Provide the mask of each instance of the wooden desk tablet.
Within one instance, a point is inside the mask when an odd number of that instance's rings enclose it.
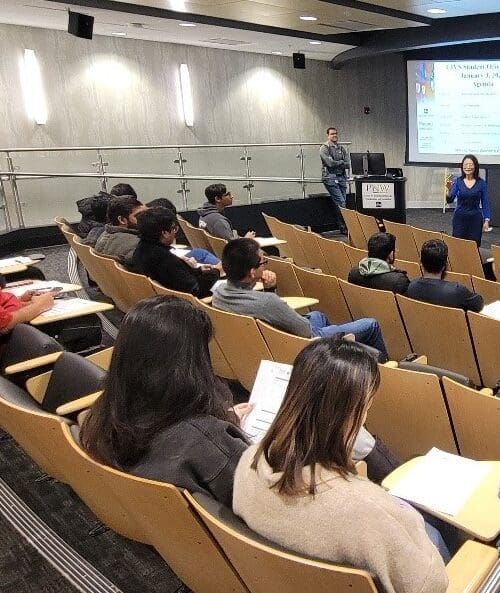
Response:
[[[36,326],[51,323],[62,320],[74,318],[110,310],[114,308],[112,304],[100,302],[88,301],[88,305],[84,304],[74,310],[64,312],[59,315],[47,316],[42,314],[31,320],[31,324]],[[57,306],[57,302],[56,300],[55,306]]]
[[[319,300],[315,298],[299,296],[298,297],[292,296],[281,297],[281,299],[287,303],[292,309],[296,310],[309,307],[318,304]]]
[[[259,243],[260,247],[268,247],[281,245],[287,243],[287,241],[282,239],[279,239],[275,237],[255,237],[254,239]]]
[[[492,541],[500,534],[500,461],[482,461],[477,463],[489,465],[491,469],[461,509],[457,515],[452,516],[425,508],[429,513],[455,526],[476,538],[485,541]],[[383,480],[382,486],[389,490],[410,470],[416,465],[421,458],[417,457],[403,464]]]

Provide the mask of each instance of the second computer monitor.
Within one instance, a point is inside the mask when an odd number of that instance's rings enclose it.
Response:
[[[368,152],[364,153],[350,153],[351,165],[351,171],[353,175],[370,175],[385,176],[386,172],[385,159],[384,153],[375,153]]]

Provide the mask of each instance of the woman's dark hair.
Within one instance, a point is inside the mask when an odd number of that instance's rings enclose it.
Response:
[[[260,246],[258,242],[250,238],[240,238],[229,241],[224,247],[222,257],[222,265],[229,281],[234,282],[238,282],[247,276],[251,269],[256,268],[259,264],[260,258],[259,256]]]
[[[172,227],[177,225],[176,215],[169,209],[161,207],[147,208],[137,216],[137,227],[141,238],[147,240],[147,241],[158,242],[163,231],[171,231]]]
[[[118,183],[110,189],[110,194],[117,197],[122,196],[132,196],[137,199],[137,193],[130,184],[126,183]]]
[[[478,160],[476,156],[472,154],[466,154],[463,158],[460,165],[461,175],[462,179],[465,178],[465,174],[463,170],[463,165],[465,160],[468,159],[472,160],[472,161],[474,165],[474,171],[473,176],[474,180],[479,178],[479,164]]]
[[[185,300],[175,297],[157,296],[140,301],[128,312],[123,321],[115,344],[110,367],[102,394],[91,409],[83,424],[80,435],[82,445],[92,457],[103,463],[120,468],[132,467],[146,454],[153,439],[162,430],[183,420],[199,415],[212,415],[222,419],[231,419],[227,409],[231,404],[231,396],[227,388],[214,374],[211,364],[208,345],[212,334],[212,324],[207,314]]]
[[[273,423],[260,444],[251,467],[256,469],[259,457],[263,455],[274,472],[282,472],[281,476],[273,486],[280,494],[295,495],[305,493],[316,494],[316,465],[339,472],[345,478],[349,472],[356,473],[351,456],[355,440],[361,427],[371,399],[378,388],[380,378],[376,360],[356,343],[344,341],[339,335],[314,341],[298,354],[295,360],[289,384],[281,407]],[[303,473],[303,468],[310,468],[310,477],[306,482]]]

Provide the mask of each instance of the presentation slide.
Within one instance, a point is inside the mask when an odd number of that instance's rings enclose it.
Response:
[[[482,165],[491,164],[500,164],[500,60],[434,61],[408,61],[407,62],[408,100],[408,162],[450,163],[455,164],[467,153],[475,154]]]

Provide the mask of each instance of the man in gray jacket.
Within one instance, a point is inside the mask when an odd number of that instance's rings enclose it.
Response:
[[[147,208],[133,196],[121,196],[112,199],[109,204],[107,214],[108,224],[105,225],[104,231],[100,236],[94,248],[96,252],[126,263],[130,260],[139,242],[139,238],[137,228],[137,220],[136,216]]]
[[[320,148],[320,155],[322,166],[322,181],[330,196],[334,208],[336,212],[337,223],[341,232],[346,235],[346,230],[345,223],[339,209],[346,207],[347,178],[346,171],[349,167],[349,158],[346,149],[342,146],[338,144],[338,134],[337,129],[330,126],[327,130],[327,141]]]
[[[212,235],[223,239],[229,241],[235,238],[235,233],[229,219],[222,214],[225,207],[232,204],[233,197],[224,184],[212,184],[205,189],[205,194],[207,201],[198,209],[199,219],[199,227],[205,230]],[[255,231],[249,231],[244,235],[251,238],[255,237]]]
[[[227,276],[227,283],[219,285],[215,290],[213,296],[213,306],[226,311],[247,315],[265,321],[283,331],[302,337],[325,337],[338,333],[353,333],[358,342],[374,347],[381,353],[380,358],[385,361],[388,356],[379,325],[375,319],[365,318],[333,326],[322,312],[314,311],[304,316],[300,315],[271,290],[276,286],[276,275],[265,267],[267,260],[259,245],[254,239],[241,238],[230,241],[224,248],[222,260],[223,268]],[[252,290],[258,280],[264,284],[264,292]]]

